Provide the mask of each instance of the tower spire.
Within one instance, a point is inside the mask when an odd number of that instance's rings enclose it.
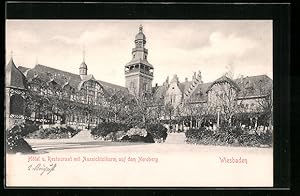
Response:
[[[87,66],[85,62],[85,45],[83,45],[83,49],[82,54],[83,60],[79,68],[79,74],[80,76],[85,75],[87,75],[87,70],[88,70]]]
[[[11,50],[10,54],[10,58],[13,59],[13,51]]]
[[[139,32],[143,32],[143,27],[141,23],[139,27]]]
[[[83,62],[85,62],[85,45],[83,45]]]

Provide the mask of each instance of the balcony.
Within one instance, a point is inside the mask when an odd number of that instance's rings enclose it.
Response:
[[[153,76],[153,72],[152,72],[148,70],[137,68],[136,68],[129,70],[125,70],[125,74],[136,73],[138,72],[143,73],[147,75]]]

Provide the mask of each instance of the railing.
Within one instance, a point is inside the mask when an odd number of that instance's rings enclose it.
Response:
[[[138,72],[139,72],[149,75],[153,76],[153,72],[152,72],[142,69],[134,68],[136,69],[129,70],[125,70],[125,74],[133,73]]]

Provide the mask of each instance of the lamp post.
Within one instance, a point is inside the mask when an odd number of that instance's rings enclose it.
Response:
[[[220,126],[220,115],[221,107],[218,106],[216,109],[217,113],[217,128],[221,127]]]

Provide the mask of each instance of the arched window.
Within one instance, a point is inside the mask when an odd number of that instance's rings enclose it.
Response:
[[[10,114],[23,115],[23,113],[25,105],[25,101],[21,95],[12,95],[10,98]]]

